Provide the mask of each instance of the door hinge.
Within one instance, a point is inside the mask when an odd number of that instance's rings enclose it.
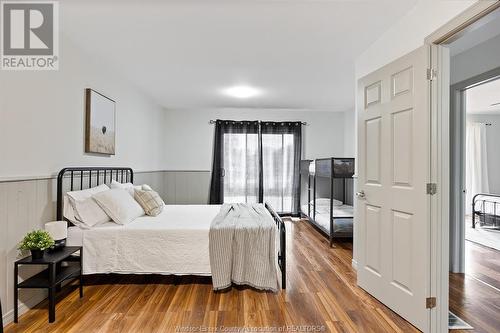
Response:
[[[432,68],[428,68],[427,71],[427,80],[432,81],[436,79],[437,77],[437,70]]]
[[[431,309],[436,307],[436,297],[429,297],[427,298],[426,299],[426,307],[427,309]]]
[[[435,183],[427,183],[426,190],[427,194],[432,195],[438,194],[437,193],[437,184]]]

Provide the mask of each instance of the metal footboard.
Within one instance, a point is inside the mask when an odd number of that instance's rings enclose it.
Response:
[[[275,222],[278,229],[279,234],[280,244],[278,252],[278,265],[281,271],[281,285],[282,289],[286,289],[286,230],[285,225],[282,219],[274,210],[269,204],[265,203],[265,208],[269,211]]]
[[[481,193],[474,195],[472,202],[472,228],[475,228],[477,222],[479,222],[481,226],[488,226],[496,228],[500,228],[500,195]],[[492,198],[499,198],[495,199]]]

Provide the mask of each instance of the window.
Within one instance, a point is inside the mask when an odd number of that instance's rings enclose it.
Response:
[[[246,203],[267,202],[277,211],[283,213],[298,213],[299,189],[299,164],[301,156],[301,122],[261,122],[217,120],[214,147],[214,157],[210,197],[210,203],[234,203],[239,202]]]

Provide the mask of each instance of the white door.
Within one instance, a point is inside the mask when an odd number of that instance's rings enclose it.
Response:
[[[430,116],[429,99],[430,83],[427,79],[428,49],[423,47],[361,79],[358,85],[358,191],[357,213],[359,225],[358,285],[422,331],[428,331],[430,326],[430,312],[426,307],[426,299],[430,293],[430,200],[426,192],[430,169]]]

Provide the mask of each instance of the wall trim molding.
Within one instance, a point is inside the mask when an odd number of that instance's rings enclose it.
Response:
[[[47,298],[47,292],[44,291],[40,296],[34,296],[24,303],[20,301],[18,308],[18,313],[19,317],[26,312],[42,302]],[[3,315],[3,321],[4,327],[13,322],[14,318],[14,310],[12,309],[8,311]]]
[[[357,271],[358,267],[358,264],[356,260],[354,259],[352,259],[351,264],[354,270]]]
[[[20,176],[0,177],[0,183],[19,182],[30,181],[47,180],[56,179],[58,174],[53,174],[51,175],[46,175],[24,176]],[[134,170],[134,174],[156,173],[175,172],[212,172],[209,170],[172,170],[163,169],[159,170]]]

